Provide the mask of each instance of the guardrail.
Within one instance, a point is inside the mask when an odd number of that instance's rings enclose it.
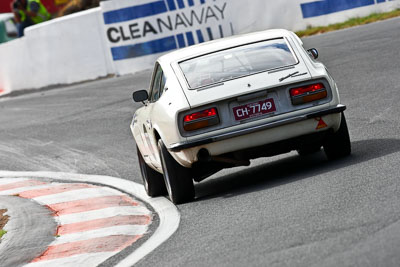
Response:
[[[393,0],[324,0],[320,1],[304,0],[285,0],[275,1],[253,0],[249,3],[239,0],[116,0],[101,2],[101,7],[81,12],[27,28],[23,38],[0,45],[0,95],[16,90],[39,88],[59,84],[68,84],[95,79],[112,74],[122,75],[151,68],[156,58],[168,51],[227,36],[272,28],[284,28],[296,31],[304,29],[309,26],[318,26],[341,22],[353,17],[369,15],[374,12],[390,11],[400,7],[399,1]]]

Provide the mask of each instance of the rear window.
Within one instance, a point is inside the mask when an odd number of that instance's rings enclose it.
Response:
[[[252,75],[253,74],[296,64],[297,60],[291,51],[288,44],[284,38],[270,40],[255,43],[220,51],[191,59],[178,63],[185,77],[190,88],[193,89],[218,83],[244,76]]]

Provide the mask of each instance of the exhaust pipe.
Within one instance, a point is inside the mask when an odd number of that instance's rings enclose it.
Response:
[[[250,165],[250,161],[248,160],[240,160],[232,158],[216,156],[211,156],[208,150],[204,148],[202,148],[198,153],[197,157],[200,162],[211,162],[222,163],[231,165],[236,166],[248,166]]]

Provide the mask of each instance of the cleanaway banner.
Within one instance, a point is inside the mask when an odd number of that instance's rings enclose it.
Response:
[[[295,31],[304,29],[311,26],[320,26],[344,21],[350,18],[369,15],[374,12],[382,12],[392,10],[399,7],[399,1],[395,0],[283,0],[276,1],[268,0],[114,0],[101,2],[102,18],[104,25],[107,52],[110,53],[116,74],[126,74],[150,68],[161,54],[184,47],[232,35],[274,28],[283,28]]]
[[[155,62],[155,55],[200,43],[232,35],[234,34],[234,26],[231,21],[227,16],[227,11],[230,4],[229,0],[132,0],[122,0],[118,1],[110,1],[102,3],[102,7],[106,38],[116,70],[120,74],[132,72],[132,68],[127,62],[134,60],[140,65],[149,67],[149,61]]]

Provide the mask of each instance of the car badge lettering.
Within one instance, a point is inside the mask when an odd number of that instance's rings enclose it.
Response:
[[[300,73],[297,71],[296,72],[289,74],[288,75],[283,77],[279,79],[279,82],[281,82],[289,78],[294,77],[302,76],[307,74],[307,72],[303,73],[298,74]]]

